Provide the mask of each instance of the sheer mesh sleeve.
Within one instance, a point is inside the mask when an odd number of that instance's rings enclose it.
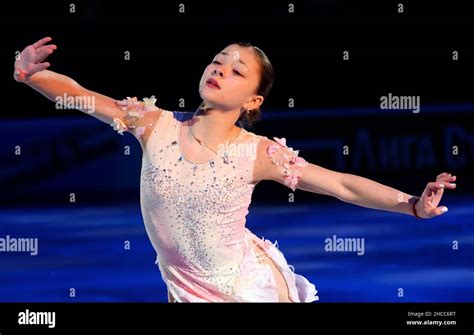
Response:
[[[115,116],[110,124],[121,136],[125,131],[129,132],[137,138],[144,150],[153,133],[155,126],[166,112],[170,112],[155,106],[156,98],[152,96],[149,98],[145,98],[140,102],[136,97],[132,98],[128,97],[122,100],[118,100],[114,103],[118,106]]]
[[[155,106],[156,99],[153,95],[152,97],[143,99],[143,101],[138,101],[136,97],[132,98],[128,97],[122,100],[116,101],[116,104],[123,113],[121,117],[114,117],[111,125],[121,136],[126,130],[138,138],[144,134],[150,121],[154,119],[157,115],[155,114],[161,110]],[[149,113],[154,112],[156,113]]]
[[[294,191],[295,191],[299,180],[302,175],[302,168],[308,165],[304,158],[298,157],[299,153],[299,150],[294,150],[286,145],[286,139],[281,137],[281,139],[274,137],[274,141],[269,141],[271,142],[266,149],[266,154],[271,158],[271,162],[277,167],[280,181]]]

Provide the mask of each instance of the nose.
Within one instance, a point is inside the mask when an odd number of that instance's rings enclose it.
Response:
[[[220,65],[218,68],[214,69],[213,74],[214,75],[218,75],[222,78],[223,78],[226,72],[225,73],[224,65]]]
[[[218,69],[214,69],[213,74],[214,75],[220,75],[218,76],[223,77],[224,74],[222,69],[220,68]]]

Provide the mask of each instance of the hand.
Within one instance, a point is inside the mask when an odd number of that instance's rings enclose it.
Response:
[[[26,47],[18,56],[16,61],[14,65],[15,69],[14,74],[14,79],[19,82],[24,82],[28,78],[35,73],[43,70],[49,67],[51,63],[45,62],[41,62],[44,60],[58,48],[55,44],[45,45],[48,42],[52,40],[50,37],[46,37],[33,44]]]
[[[444,214],[449,209],[445,206],[437,207],[443,195],[444,189],[454,189],[457,185],[453,183],[456,179],[456,176],[450,176],[452,175],[447,173],[443,173],[437,176],[436,182],[429,182],[426,187],[420,199],[416,204],[415,209],[419,217],[424,218],[430,218],[438,216]]]

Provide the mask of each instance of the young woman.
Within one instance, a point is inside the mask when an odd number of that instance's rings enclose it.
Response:
[[[58,96],[91,97],[95,98],[95,109],[91,115],[111,125],[121,134],[126,131],[132,133],[139,141],[143,150],[141,181],[141,209],[148,235],[157,253],[157,263],[168,289],[169,302],[310,302],[318,300],[316,288],[304,277],[296,274],[276,245],[267,240],[258,238],[244,226],[254,188],[261,180],[272,180],[287,186],[293,191],[297,189],[332,196],[346,202],[369,208],[403,213],[421,218],[437,217],[447,211],[446,207],[438,205],[445,189],[454,189],[456,177],[446,173],[439,174],[434,182],[429,182],[419,198],[371,180],[351,174],[335,172],[305,161],[298,152],[287,146],[284,138],[269,138],[252,133],[239,126],[244,122],[251,122],[259,116],[261,106],[273,85],[273,67],[263,51],[247,43],[233,43],[218,53],[205,69],[199,84],[199,92],[203,102],[194,113],[176,112],[155,107],[154,97],[141,101],[129,98],[119,101],[86,89],[66,76],[47,70],[50,64],[42,61],[56,49],[49,36],[25,48],[15,62],[14,79],[28,85],[52,100]]]

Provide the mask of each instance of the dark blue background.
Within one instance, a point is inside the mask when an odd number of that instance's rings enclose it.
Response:
[[[56,110],[53,103],[11,78],[14,52],[44,36],[52,36],[59,49],[51,58],[52,70],[69,75],[87,88],[121,100],[124,96],[157,97],[157,105],[165,109],[193,111],[199,104],[198,81],[211,57],[233,41],[248,40],[264,50],[274,64],[276,76],[273,90],[263,107],[263,120],[250,130],[271,137],[283,137],[309,161],[330,169],[363,176],[418,196],[428,182],[444,171],[458,175],[458,189],[446,192],[443,201],[450,211],[437,219],[420,221],[408,216],[358,207],[327,197],[297,190],[294,203],[288,203],[289,189],[272,182],[262,182],[256,189],[247,224],[256,234],[277,242],[291,265],[316,285],[321,301],[423,301],[427,302],[474,301],[474,253],[473,202],[474,132],[472,118],[474,110],[471,81],[474,58],[472,46],[473,16],[463,4],[456,1],[440,6],[405,4],[405,15],[396,14],[396,1],[382,3],[333,1],[295,1],[297,14],[288,17],[285,2],[231,3],[219,7],[209,2],[187,1],[188,15],[175,15],[175,3],[149,3],[134,0],[133,6],[109,1],[76,1],[77,14],[68,14],[69,4],[5,4],[1,18],[3,43],[1,47],[2,103],[0,142],[0,237],[39,237],[39,255],[0,252],[0,301],[166,301],[166,289],[154,264],[155,256],[144,229],[139,204],[140,147],[131,135],[119,136],[109,126],[76,110]],[[324,252],[324,239],[332,236],[365,238],[366,254]],[[421,112],[379,109],[380,96],[387,94],[421,96]],[[350,50],[350,61],[342,61],[342,50]],[[452,61],[452,50],[459,50],[459,61]],[[131,51],[131,61],[122,59],[125,50]],[[459,156],[451,155],[453,144],[459,147]],[[342,155],[344,144],[351,148],[348,156]],[[289,98],[295,99],[295,108],[287,108]],[[76,298],[69,297],[69,288],[76,288]],[[75,193],[76,203],[69,203],[69,193]],[[124,241],[131,241],[131,250],[124,250]],[[15,155],[15,146],[21,146],[22,156]],[[451,248],[454,240],[459,241],[459,250]],[[124,147],[129,145],[131,154],[123,155]],[[399,287],[404,289],[404,298],[397,295]],[[184,98],[185,108],[177,105]]]

